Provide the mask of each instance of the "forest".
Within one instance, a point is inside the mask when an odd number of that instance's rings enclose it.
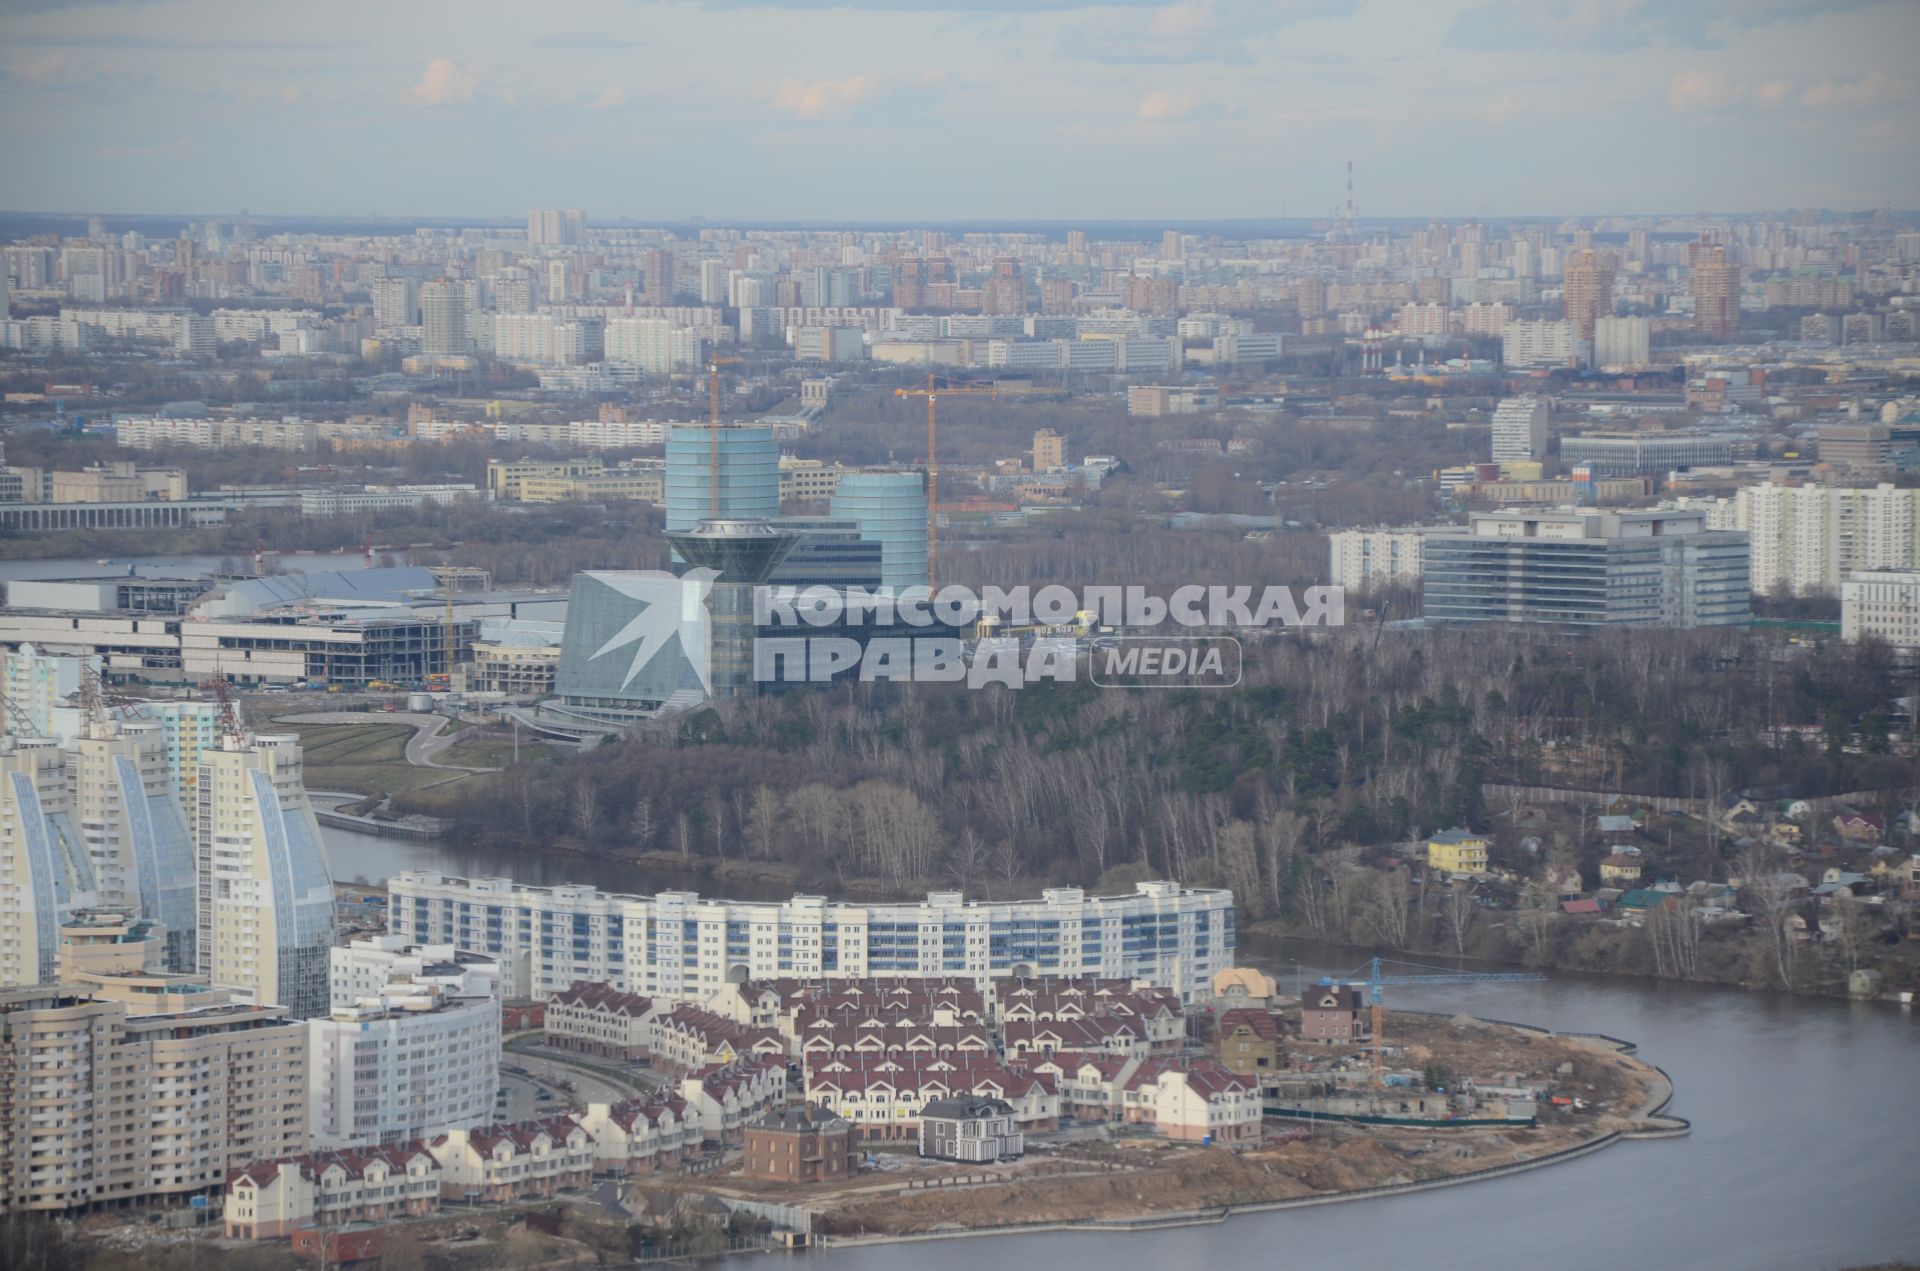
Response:
[[[1245,682],[1235,691],[1104,690],[1084,681],[1022,688],[853,684],[765,697],[668,718],[578,757],[538,757],[438,803],[429,790],[402,799],[406,808],[451,817],[477,845],[783,862],[824,883],[874,879],[902,894],[933,881],[1002,895],[1041,883],[1086,883],[1139,874],[1232,885],[1250,916],[1306,915],[1321,857],[1344,852],[1355,860],[1447,826],[1488,826],[1487,783],[1508,782],[1717,800],[1737,790],[1793,798],[1884,789],[1887,808],[1911,783],[1911,762],[1891,754],[1889,703],[1910,688],[1879,646],[1805,646],[1753,631],[1632,630],[1568,639],[1522,628],[1402,632],[1354,629],[1280,636],[1248,646]],[[1725,877],[1730,843],[1703,845],[1689,877]],[[1598,839],[1573,845],[1591,872]]]

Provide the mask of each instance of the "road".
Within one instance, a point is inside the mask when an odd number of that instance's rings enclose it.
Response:
[[[558,1090],[553,1083],[564,1077],[575,1085],[571,1102],[583,1108],[588,1103],[613,1103],[647,1094],[652,1084],[635,1075],[619,1071],[608,1061],[589,1061],[542,1046],[539,1033],[529,1033],[511,1039],[504,1044],[503,1066],[514,1065],[526,1069],[531,1078],[518,1078],[503,1072],[501,1082],[513,1091],[510,1106],[516,1119],[567,1109],[570,1101],[567,1092]],[[556,1099],[538,1101],[534,1088],[553,1089]]]
[[[450,733],[444,732],[449,719],[444,715],[409,712],[367,712],[324,711],[277,716],[273,722],[288,724],[342,724],[359,725],[389,723],[405,723],[416,729],[405,745],[404,756],[408,765],[450,771],[482,773],[499,771],[499,768],[467,766],[438,763],[436,757],[474,730],[463,728]]]

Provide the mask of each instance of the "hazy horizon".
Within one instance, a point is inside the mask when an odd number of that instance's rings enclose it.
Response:
[[[512,216],[529,205],[583,207],[597,220],[846,223],[1314,220],[1345,200],[1345,163],[1355,162],[1360,213],[1383,218],[1747,214],[1787,208],[1920,208],[1920,132],[1910,51],[1920,45],[1920,7],[1902,0],[1750,0],[1657,4],[1642,0],[1194,0],[1173,4],[1052,0],[579,0],[548,17],[516,6],[224,4],[219,0],[12,0],[0,16],[0,118],[12,202],[114,215],[175,206],[279,216]]]

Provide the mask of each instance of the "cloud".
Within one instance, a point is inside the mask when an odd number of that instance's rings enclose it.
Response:
[[[871,100],[883,90],[883,77],[870,73],[862,73],[836,80],[803,81],[788,80],[781,84],[768,104],[772,109],[793,115],[800,119],[814,122],[845,117],[860,105]]]
[[[10,35],[9,42],[15,45],[40,47],[228,52],[328,52],[361,51],[371,47],[370,41],[361,40],[328,40],[324,41],[207,37],[168,35],[147,36],[122,33],[35,33]],[[5,8],[7,0],[0,0],[0,11]]]
[[[1750,98],[1758,106],[1776,106],[1784,104],[1791,98],[1796,88],[1794,81],[1783,79],[1776,79],[1757,85],[1751,90]]]
[[[420,79],[407,90],[404,100],[411,104],[436,106],[467,103],[472,100],[479,83],[479,73],[474,67],[464,67],[445,57],[436,57],[428,63]]]
[[[1851,80],[1823,80],[1808,87],[1799,98],[1801,105],[1813,108],[1857,108],[1878,106],[1904,101],[1912,95],[1914,81],[1906,78],[1891,77],[1880,71],[1873,72]]]
[[[1668,94],[1669,103],[1675,111],[1689,112],[1721,110],[1735,104],[1742,94],[1725,76],[1715,72],[1691,70],[1676,74],[1669,83]]]
[[[1140,100],[1136,112],[1137,119],[1143,122],[1170,122],[1184,117],[1193,113],[1195,102],[1191,95],[1183,92],[1157,90],[1148,93]]]
[[[1622,53],[1663,43],[1698,48],[1721,47],[1723,32],[1737,32],[1785,22],[1801,22],[1872,6],[1882,0],[1493,0],[1460,13],[1446,37],[1451,46],[1487,50]]]
[[[1359,8],[1358,0],[1185,0],[1148,10],[1107,11],[1071,22],[1058,35],[1056,47],[1061,56],[1117,64],[1178,64],[1204,62],[1243,63],[1252,61],[1254,46],[1288,26],[1317,19],[1349,16]]]
[[[615,85],[606,89],[598,95],[595,102],[596,108],[603,110],[614,109],[624,104],[628,98],[624,89]]]
[[[38,83],[49,82],[63,77],[69,61],[63,54],[51,53],[23,62],[8,62],[0,67],[6,77]]]
[[[1166,0],[706,0],[704,7],[717,10],[760,8],[813,12],[839,10],[910,13],[954,13],[1006,12],[1021,13],[1076,11],[1094,9],[1132,9],[1161,7]]]

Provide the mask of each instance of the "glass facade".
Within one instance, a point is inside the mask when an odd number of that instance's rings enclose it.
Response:
[[[895,588],[924,586],[928,584],[927,569],[928,510],[924,476],[920,472],[860,471],[843,474],[830,504],[832,517],[857,522],[863,536],[881,543],[881,584]]]
[[[778,450],[771,427],[758,425],[721,425],[719,441],[720,491],[718,511],[713,508],[713,435],[709,425],[676,425],[670,429],[665,449],[666,528],[669,532],[691,530],[702,520],[717,516],[726,518],[769,519],[779,516],[779,483]]]

